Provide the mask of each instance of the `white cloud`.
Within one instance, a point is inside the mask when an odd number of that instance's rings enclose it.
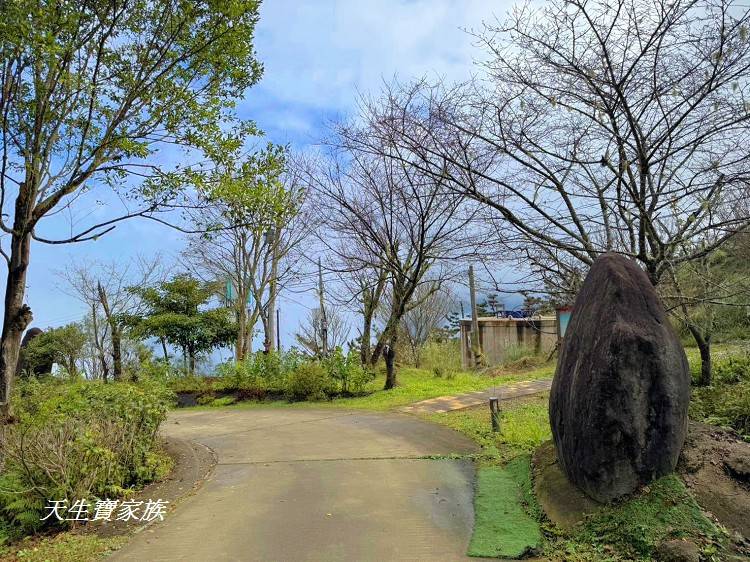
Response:
[[[258,53],[265,66],[265,75],[258,89],[265,96],[271,95],[275,101],[303,105],[309,108],[333,108],[344,111],[352,107],[357,91],[374,92],[380,88],[381,81],[396,75],[403,79],[433,74],[457,80],[468,78],[472,71],[472,60],[482,54],[473,45],[474,39],[462,29],[478,29],[484,21],[505,13],[513,4],[510,0],[489,3],[478,0],[365,0],[361,1],[331,0],[301,2],[292,0],[266,0],[262,6],[256,41]]]

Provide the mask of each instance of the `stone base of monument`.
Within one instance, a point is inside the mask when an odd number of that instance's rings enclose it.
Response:
[[[564,530],[569,530],[584,519],[586,515],[594,513],[603,506],[587,496],[578,488],[570,482],[562,471],[557,458],[553,441],[547,441],[536,450],[532,460],[534,480],[534,491],[541,507],[549,519],[558,527]]]

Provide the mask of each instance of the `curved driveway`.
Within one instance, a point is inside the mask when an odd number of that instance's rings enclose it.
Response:
[[[165,435],[198,441],[214,450],[219,462],[200,490],[182,503],[161,522],[147,528],[114,556],[115,560],[181,561],[267,561],[464,560],[473,522],[473,466],[469,461],[428,458],[475,452],[475,444],[454,431],[404,415],[333,410],[279,409],[218,410],[174,413],[164,425]]]

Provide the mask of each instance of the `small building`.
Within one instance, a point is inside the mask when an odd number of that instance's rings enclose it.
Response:
[[[536,354],[550,354],[556,346],[558,341],[558,321],[556,316],[532,316],[524,318],[506,318],[482,317],[478,318],[480,342],[485,361],[489,365],[497,365],[502,363],[506,360],[509,350],[514,349],[525,348]],[[460,323],[461,353],[463,368],[470,368],[473,364],[473,358],[471,350],[471,319],[462,319]]]

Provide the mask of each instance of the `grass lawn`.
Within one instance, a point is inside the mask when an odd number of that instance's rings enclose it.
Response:
[[[491,428],[489,410],[487,406],[479,406],[442,414],[434,414],[424,417],[431,421],[445,425],[467,435],[482,447],[481,463],[487,465],[502,465],[521,455],[529,455],[543,442],[551,438],[548,414],[548,392],[509,401],[501,401],[500,433],[493,433]]]
[[[554,370],[554,364],[548,364],[543,366],[510,374],[504,372],[495,376],[486,373],[460,372],[451,377],[436,377],[430,370],[411,368],[399,368],[397,377],[398,383],[396,388],[387,391],[382,389],[384,381],[380,376],[370,383],[367,389],[371,394],[359,397],[345,398],[337,398],[332,400],[315,402],[302,402],[270,401],[264,402],[248,401],[226,406],[233,408],[281,407],[304,408],[334,408],[365,409],[383,411],[403,406],[426,399],[486,389],[494,385],[501,386],[521,381],[552,377]],[[214,406],[198,406],[190,409],[209,409]]]

